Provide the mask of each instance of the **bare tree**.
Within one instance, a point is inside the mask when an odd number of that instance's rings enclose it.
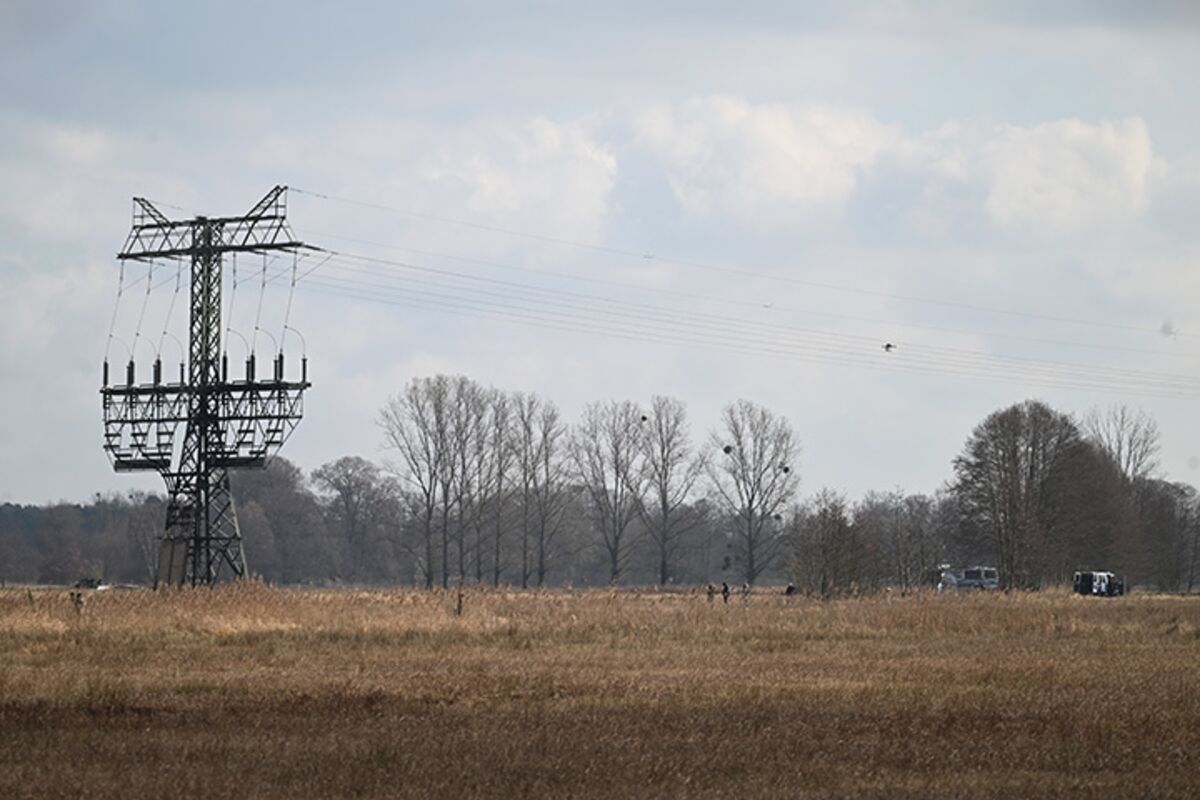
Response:
[[[637,516],[646,479],[640,443],[644,414],[637,405],[629,401],[591,403],[586,408],[571,440],[571,455],[575,478],[586,493],[589,516],[609,560],[610,583],[617,583],[626,564],[630,549],[631,524]]]
[[[481,577],[482,563],[483,516],[489,495],[492,475],[488,466],[489,454],[488,419],[491,391],[464,377],[453,378],[447,440],[448,454],[454,468],[450,472],[451,504],[455,511],[452,540],[455,547],[458,580],[466,580],[469,563],[473,560],[477,576]]]
[[[869,577],[868,584],[895,581],[904,592],[918,585],[927,571],[935,566],[937,550],[934,540],[934,500],[924,495],[905,496],[899,489],[887,493],[869,492],[855,507],[853,524],[880,554],[883,560],[873,566],[880,572]]]
[[[654,396],[648,416],[643,417],[642,434],[640,442],[646,482],[644,500],[638,506],[646,531],[656,549],[658,582],[664,585],[671,580],[677,555],[687,536],[698,528],[704,518],[686,506],[704,466],[703,455],[692,450],[685,406],[681,401],[670,397]]]
[[[563,517],[567,507],[568,489],[566,484],[565,449],[566,428],[561,421],[557,407],[547,401],[543,407],[538,419],[538,451],[539,455],[534,497],[536,506],[535,558],[534,562],[536,583],[540,587],[545,585],[552,559],[556,554],[557,540],[563,528]]]
[[[517,479],[517,495],[520,519],[520,575],[522,588],[527,588],[533,580],[539,586],[544,584],[555,552],[556,540],[561,532],[566,501],[565,471],[563,462],[565,430],[557,406],[532,394],[519,394],[514,399],[514,442],[513,449]]]
[[[409,505],[409,515],[418,528],[419,546],[414,552],[419,570],[427,588],[432,588],[435,580],[435,546],[436,516],[441,505],[444,472],[443,461],[447,456],[445,424],[449,380],[444,376],[412,379],[402,392],[390,399],[380,412],[378,423],[384,435],[385,448],[398,454],[399,460],[392,468],[407,489],[404,495]]]
[[[512,401],[505,392],[496,392],[492,397],[488,431],[491,475],[492,555],[492,582],[494,586],[499,586],[504,567],[503,559],[506,510],[511,489],[509,484],[511,471],[515,458],[513,434]],[[482,580],[481,570],[478,578]]]
[[[854,579],[849,553],[854,547],[854,529],[849,516],[845,497],[829,489],[822,489],[798,511],[790,525],[793,551],[790,570],[798,584],[806,591],[825,597],[850,590]]]
[[[723,409],[720,426],[710,434],[710,446],[719,453],[707,462],[707,473],[717,499],[734,524],[734,535],[746,582],[752,585],[777,559],[785,539],[782,515],[794,497],[798,486],[798,471],[795,467],[799,446],[790,423],[767,409],[746,400],[740,400]]]
[[[1129,481],[1134,482],[1153,477],[1158,466],[1157,457],[1160,447],[1160,436],[1156,421],[1141,409],[1134,410],[1123,404],[1117,404],[1105,410],[1094,409],[1083,419],[1083,431],[1117,466]]]
[[[900,567],[902,586],[909,588],[918,587],[943,559],[945,548],[938,538],[938,501],[933,497],[922,494],[913,494],[904,498],[904,510],[903,519],[905,548],[897,548],[897,564],[905,564]],[[899,555],[902,549],[904,556]]]
[[[129,493],[129,513],[127,523],[127,532],[134,544],[140,560],[141,573],[147,584],[153,584],[157,575],[157,565],[165,511],[162,502],[157,496],[139,491]]]
[[[854,507],[853,524],[856,533],[870,543],[882,557],[882,563],[874,565],[880,574],[871,575],[870,583],[894,580],[905,591],[911,586],[915,569],[914,565],[913,544],[909,538],[910,528],[906,525],[905,502],[904,494],[897,489],[890,492],[869,491]]]
[[[957,479],[955,490],[968,517],[980,526],[998,555],[1002,586],[1035,587],[1041,578],[1037,556],[1051,532],[1048,512],[1050,490],[1056,473],[1081,443],[1079,431],[1072,419],[1037,401],[1027,401],[989,415],[973,432],[962,453],[953,461]]]

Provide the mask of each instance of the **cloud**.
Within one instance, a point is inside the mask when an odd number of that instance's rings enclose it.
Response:
[[[580,122],[554,122],[542,116],[526,120],[484,122],[452,135],[417,167],[418,174],[446,208],[461,208],[464,215],[474,218],[521,220],[536,219],[539,228],[561,236],[597,239],[607,215],[608,197],[616,179],[617,159],[609,148],[593,139]]]
[[[679,105],[662,105],[643,112],[635,122],[636,141],[660,158],[676,198],[688,213],[702,217],[729,216],[748,228],[767,229],[786,226],[811,217],[835,214],[847,203],[862,174],[896,138],[896,132],[866,112],[829,107],[776,104],[754,104],[739,98],[719,96],[696,98]]]
[[[992,223],[1003,231],[1047,238],[1124,227],[1143,213],[1149,202],[1148,184],[1154,172],[1164,169],[1162,163],[1156,159],[1147,126],[1138,116],[1126,119],[1089,124],[1076,119],[1063,119],[1030,127],[1006,126],[982,148],[981,163],[988,185],[985,210]]]

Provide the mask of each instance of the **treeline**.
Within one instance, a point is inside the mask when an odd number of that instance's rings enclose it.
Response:
[[[380,463],[347,455],[307,474],[281,457],[263,471],[235,473],[233,485],[249,568],[269,582],[403,584],[430,587],[472,583],[529,587],[556,585],[743,583],[794,580],[801,590],[822,595],[914,588],[935,578],[939,564],[998,565],[1005,585],[1032,588],[1067,581],[1074,569],[1112,569],[1136,585],[1167,591],[1192,591],[1200,574],[1200,506],[1195,488],[1163,479],[1157,472],[1158,430],[1146,415],[1120,406],[1077,419],[1032,400],[992,413],[971,432],[945,486],[933,496],[874,491],[855,501],[827,489],[800,499],[799,439],[787,418],[746,400],[729,404],[708,436],[694,440],[682,402],[657,396],[644,406],[630,401],[596,401],[571,425],[551,401],[534,394],[502,392],[457,375],[413,379],[378,415],[386,456]],[[151,580],[165,508],[161,496],[136,494],[52,507],[0,506],[0,580],[62,583],[86,576],[139,584]]]

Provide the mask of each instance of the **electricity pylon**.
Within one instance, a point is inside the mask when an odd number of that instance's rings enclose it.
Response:
[[[283,349],[276,354],[270,379],[256,378],[254,351],[247,357],[244,380],[229,380],[228,360],[220,342],[222,258],[225,253],[297,252],[307,246],[294,239],[286,220],[286,187],[276,186],[245,216],[169,220],[144,198],[134,198],[133,225],[118,260],[187,259],[190,263],[190,309],[188,363],[180,365],[178,383],[163,382],[161,357],[154,361],[151,383],[138,384],[132,352],[123,384],[110,385],[107,360],[103,379],[104,445],[117,471],[153,470],[163,474],[168,494],[167,516],[159,551],[155,585],[212,585],[227,566],[234,576],[245,577],[246,565],[229,479],[230,469],[263,467],[302,418],[302,394],[308,387],[306,358],[302,359],[299,380],[285,380]],[[178,448],[176,433],[182,424],[185,432]]]

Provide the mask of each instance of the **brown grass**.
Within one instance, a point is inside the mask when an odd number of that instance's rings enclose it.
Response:
[[[1059,594],[896,597],[828,602],[758,596],[750,603],[708,604],[703,596],[624,593],[468,593],[462,618],[453,615],[454,596],[407,591],[278,590],[245,583],[212,591],[97,593],[77,612],[64,591],[0,590],[0,797],[91,796],[319,797],[474,796],[751,797],[1195,797],[1200,795],[1200,598],[1135,597],[1106,601]]]

